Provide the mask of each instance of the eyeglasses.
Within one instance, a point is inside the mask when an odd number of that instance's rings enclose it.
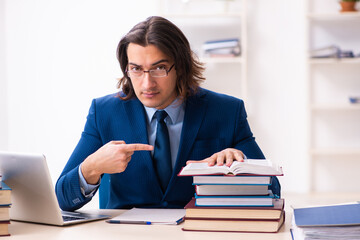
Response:
[[[139,68],[135,68],[131,70],[126,70],[127,75],[131,78],[139,78],[143,77],[144,73],[149,73],[151,77],[157,78],[164,77],[168,76],[168,73],[171,71],[175,64],[174,64],[168,69],[170,70],[166,70],[165,68],[158,67],[160,68],[151,69],[147,71],[142,70]]]

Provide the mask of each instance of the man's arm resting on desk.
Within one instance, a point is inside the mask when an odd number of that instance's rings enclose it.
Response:
[[[86,198],[81,191],[79,175],[78,170],[78,166],[60,177],[57,182],[55,188],[60,208],[65,211],[73,211],[80,208],[91,200],[91,197]]]
[[[81,165],[80,165],[78,170],[80,182],[80,187],[81,191],[84,196],[84,197],[88,198],[92,198],[94,195],[99,186],[100,186],[101,178],[100,178],[98,183],[96,185],[90,184],[87,183],[81,171]]]

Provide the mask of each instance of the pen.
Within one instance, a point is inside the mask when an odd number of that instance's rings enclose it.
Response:
[[[138,224],[147,225],[151,225],[151,222],[149,221],[134,221],[118,220],[110,220],[106,221],[109,223],[122,224]]]

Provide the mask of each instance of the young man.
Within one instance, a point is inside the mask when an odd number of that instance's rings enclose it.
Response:
[[[154,207],[181,208],[193,197],[192,177],[177,177],[178,173],[188,160],[205,161],[210,165],[230,165],[234,160],[242,161],[244,157],[260,159],[264,157],[253,136],[247,121],[243,101],[238,99],[199,88],[202,78],[203,67],[194,57],[188,41],[180,29],[166,19],[159,17],[151,17],[137,25],[122,38],[118,46],[117,55],[124,77],[118,81],[121,92],[93,100],[82,136],[56,184],[56,192],[60,206],[64,210],[75,210],[89,202],[98,188],[103,174],[109,174],[110,181],[102,184],[109,184],[110,191],[106,208]],[[280,195],[280,186],[278,180],[274,177],[271,188],[275,194]]]

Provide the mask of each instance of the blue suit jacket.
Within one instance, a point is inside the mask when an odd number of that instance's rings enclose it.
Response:
[[[163,194],[156,175],[150,151],[139,151],[134,153],[125,171],[121,173],[110,175],[110,190],[105,208],[157,207],[182,208],[194,196],[194,188],[192,184],[192,177],[178,177],[179,170],[185,166],[187,160],[201,160],[226,148],[236,148],[244,152],[248,158],[260,159],[264,157],[253,136],[248,123],[243,101],[232,97],[212,92],[201,88],[197,94],[188,98],[186,102],[185,113],[178,154],[172,176],[168,187]],[[83,160],[102,146],[112,140],[123,140],[127,143],[148,143],[146,116],[144,108],[140,101],[136,98],[125,101],[119,99],[115,93],[98,99],[93,100],[81,138],[59,178],[56,184],[56,192],[60,206],[64,210],[76,210],[92,199],[85,198],[81,192],[79,180],[78,169]],[[278,180],[274,176],[271,187],[275,194],[280,195],[280,186]]]

